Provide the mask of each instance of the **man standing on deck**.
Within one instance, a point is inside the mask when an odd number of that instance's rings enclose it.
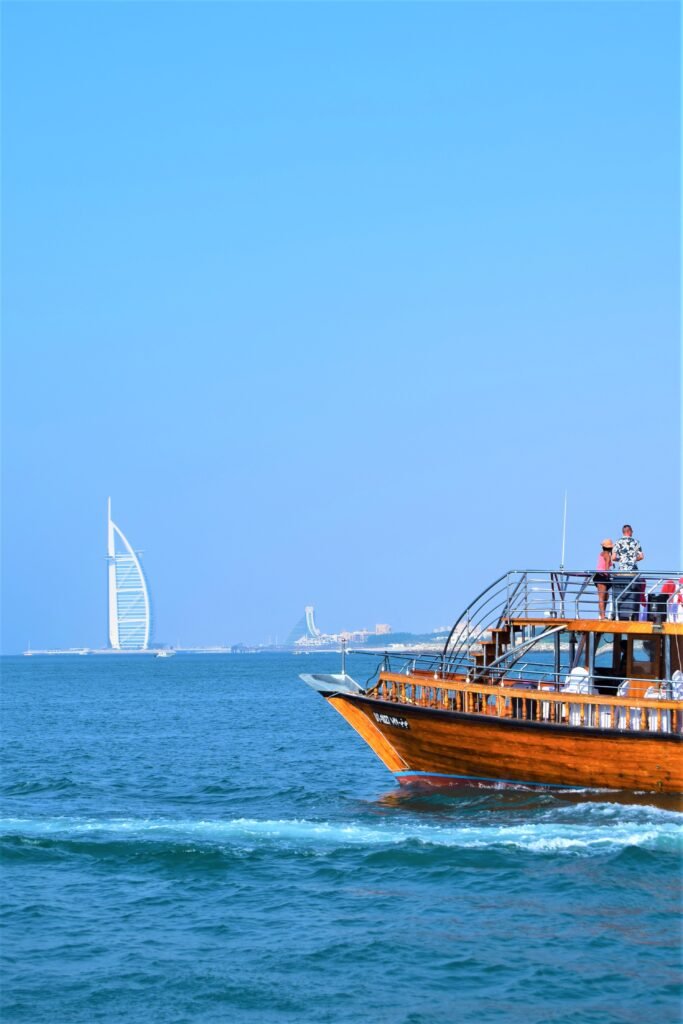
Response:
[[[613,580],[613,597],[614,619],[632,619],[638,617],[638,595],[636,594],[635,577],[636,564],[645,557],[640,544],[633,536],[633,530],[629,524],[625,524],[622,529],[622,536],[614,546],[612,558],[612,567],[617,573]],[[632,574],[632,578],[625,575]]]
[[[636,563],[642,560],[645,557],[640,544],[633,536],[633,531],[631,525],[625,524],[622,528],[622,536],[617,542],[613,549],[612,558],[612,563],[619,562],[619,572],[634,572],[636,568]]]

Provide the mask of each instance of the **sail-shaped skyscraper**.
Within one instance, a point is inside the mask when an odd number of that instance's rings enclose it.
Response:
[[[148,648],[150,636],[150,605],[147,585],[139,559],[127,539],[111,517],[111,498],[108,502],[108,526],[107,543],[108,565],[108,613],[110,647],[115,650],[144,650]]]

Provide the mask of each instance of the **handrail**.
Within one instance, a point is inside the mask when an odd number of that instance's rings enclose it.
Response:
[[[648,698],[633,695],[619,696],[596,693],[585,694],[561,689],[551,690],[538,688],[534,690],[522,691],[513,684],[508,686],[498,683],[483,683],[466,679],[441,681],[435,684],[431,680],[410,678],[398,673],[382,673],[382,680],[423,686],[435,689],[452,690],[518,698],[526,692],[527,699],[547,700],[557,703],[613,704],[615,706],[634,707],[639,706],[646,708],[663,707],[681,711],[683,703],[682,699],[656,697]],[[653,688],[659,686],[665,687],[661,680],[638,679],[638,683],[647,684]]]
[[[683,701],[660,695],[648,698],[634,695],[619,697],[595,693],[587,694],[570,691],[551,684],[531,689],[523,683],[508,686],[462,680],[451,680],[437,683],[424,676],[409,677],[395,673],[383,673],[368,697],[396,706],[415,707],[509,720],[519,720],[557,728],[574,728],[605,729],[653,734],[683,734]],[[650,680],[637,680],[645,685]]]
[[[512,571],[499,578],[476,597],[456,619],[443,649],[443,667],[465,661],[473,644],[481,641],[486,633],[519,615],[522,606],[526,617],[535,611],[552,618],[565,617],[568,602],[573,601],[574,617],[596,618],[599,609],[597,585],[594,590],[596,570],[526,570]],[[671,579],[680,593],[680,570],[652,571],[636,569],[634,573],[626,573],[616,570],[607,572],[608,598],[612,603],[615,618],[622,620],[625,613],[629,619],[639,614],[645,603],[667,579]]]
[[[497,585],[510,576],[510,573],[505,573],[494,582],[485,588],[465,609],[455,621],[453,626],[445,643],[443,652],[445,656],[448,649],[450,642],[457,627],[467,615],[469,611],[477,605],[481,598],[491,591]]]
[[[473,682],[483,676],[492,674],[492,670],[497,670],[503,667],[504,663],[508,661],[506,668],[511,669],[519,659],[532,647],[546,638],[561,632],[565,630],[565,623],[550,627],[542,633],[531,637],[516,647],[510,648],[489,664],[481,666],[475,673],[473,677]]]
[[[494,663],[498,666],[501,653],[514,662],[519,659],[513,653],[521,649],[527,651],[544,638],[542,633],[528,637],[527,630],[548,620],[557,623],[558,613],[569,622],[572,617],[585,620],[598,619],[598,594],[594,570],[570,570],[526,569],[511,571],[498,578],[471,601],[457,618],[440,653],[384,652],[385,665],[389,668],[389,658],[412,662],[423,671],[437,672],[442,678],[461,672],[481,678]],[[632,575],[615,571],[608,573],[610,585],[608,599],[613,611],[628,609],[629,618],[648,616],[651,622],[678,621],[683,625],[683,591],[680,582],[683,570],[653,571],[637,569]],[[661,589],[666,581],[673,582],[675,589],[673,593],[662,594]],[[355,649],[353,653],[377,656],[378,652]],[[614,621],[615,629],[625,620],[620,617]]]
[[[512,602],[516,596],[524,581],[524,577],[521,575],[511,595],[509,592],[509,587],[505,606],[505,610],[507,610],[512,606]],[[506,613],[504,611],[498,619],[498,625],[501,625]],[[507,573],[508,581],[511,574]]]

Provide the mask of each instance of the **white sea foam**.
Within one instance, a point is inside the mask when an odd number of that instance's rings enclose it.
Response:
[[[319,822],[295,819],[260,820],[247,818],[206,820],[122,818],[105,819],[58,817],[39,819],[4,818],[0,820],[0,827],[5,836],[68,841],[89,838],[94,842],[118,840],[190,842],[249,849],[279,847],[308,852],[322,852],[344,847],[387,848],[410,845],[467,849],[512,849],[538,853],[613,853],[629,847],[676,850],[683,846],[683,837],[679,814],[650,808],[625,808],[614,805],[591,807],[589,813],[583,804],[583,820],[567,820],[580,815],[568,813],[562,821],[543,819],[527,823],[507,824],[498,821],[485,824],[452,823],[424,824],[413,821],[388,821],[380,824]]]

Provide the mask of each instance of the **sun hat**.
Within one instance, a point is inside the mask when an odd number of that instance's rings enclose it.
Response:
[[[601,545],[602,547],[611,548],[614,546],[612,540],[609,538],[602,540]]]

